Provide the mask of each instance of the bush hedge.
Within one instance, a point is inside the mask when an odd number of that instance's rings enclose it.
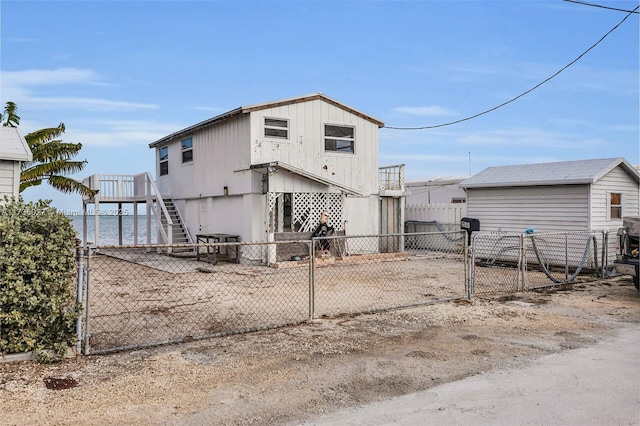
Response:
[[[75,232],[68,218],[49,205],[51,201],[43,201],[25,204],[21,198],[10,199],[5,197],[4,203],[0,203],[0,353],[4,354],[31,351],[39,362],[53,361],[66,355],[67,348],[76,342],[75,325],[80,312],[80,306],[76,303],[75,288]]]

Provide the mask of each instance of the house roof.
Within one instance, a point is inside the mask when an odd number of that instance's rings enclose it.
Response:
[[[508,187],[554,185],[591,184],[596,182],[612,170],[619,166],[638,183],[640,182],[640,173],[625,158],[608,158],[604,159],[598,159],[519,165],[496,167],[490,167],[460,183],[460,187],[467,188]]]
[[[326,96],[321,93],[291,98],[246,106],[239,107],[176,132],[162,138],[150,144],[149,147],[153,148],[171,140],[193,132],[198,129],[209,126],[241,114],[245,114],[265,109],[281,106],[317,100],[321,100],[371,122],[375,124],[379,127],[384,127],[384,123],[359,111],[345,105]]]
[[[13,127],[0,127],[0,160],[27,161],[32,161],[32,153],[26,141],[17,128]]]
[[[410,187],[437,186],[443,186],[455,184],[458,184],[468,178],[468,176],[450,176],[448,177],[440,177],[428,179],[419,179],[405,180],[405,186]]]

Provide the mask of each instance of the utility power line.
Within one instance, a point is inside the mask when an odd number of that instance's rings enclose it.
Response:
[[[635,10],[633,11],[628,10],[624,9],[615,8],[607,6],[596,4],[589,3],[576,0],[564,0],[562,1],[573,3],[589,6],[601,8],[611,10],[629,13],[633,13],[638,14],[639,12]]]
[[[526,91],[509,100],[491,108],[471,116],[450,122],[434,125],[414,127],[406,127],[384,126],[388,129],[397,130],[420,130],[438,128],[452,125],[467,121],[489,113],[505,106],[530,93],[554,78],[579,60],[599,44],[633,14],[637,12],[640,7],[640,5],[631,11],[629,11],[625,17],[605,34],[595,43],[587,49],[576,58],[549,77]]]

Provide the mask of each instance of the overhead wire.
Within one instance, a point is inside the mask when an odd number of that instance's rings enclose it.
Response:
[[[587,49],[576,58],[546,79],[529,89],[513,98],[494,107],[468,117],[445,123],[434,125],[414,127],[385,126],[385,128],[395,130],[419,130],[439,128],[456,124],[470,120],[489,113],[505,106],[530,93],[554,78],[579,60],[599,44],[622,24],[626,20],[633,14],[637,12],[640,6],[635,7],[632,11],[628,11],[627,15],[596,42]]]
[[[575,0],[564,0],[562,1],[573,3],[594,7],[610,10],[624,12],[629,13],[633,13],[637,14],[640,12],[636,11],[632,11],[625,9],[615,8],[613,7],[596,4]]]

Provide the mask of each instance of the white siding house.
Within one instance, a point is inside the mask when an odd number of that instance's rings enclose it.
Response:
[[[405,217],[407,221],[426,222],[437,222],[442,225],[448,225],[447,229],[459,229],[461,218],[466,216],[466,192],[458,185],[468,177],[443,177],[439,178],[407,181],[405,185],[407,191]],[[406,232],[411,231],[411,227],[405,227]]]
[[[440,178],[416,180],[406,181],[405,186],[408,192],[406,201],[408,205],[448,204],[466,203],[466,193],[464,189],[460,188],[459,184],[469,177],[440,177]]]
[[[5,196],[17,196],[19,192],[21,168],[21,163],[24,162],[32,161],[32,154],[26,141],[17,128],[11,127],[0,127],[0,202]]]
[[[372,234],[380,231],[380,202],[381,192],[378,185],[378,129],[385,124],[378,120],[320,94],[306,96],[237,108],[169,135],[150,144],[155,151],[157,184],[164,199],[170,199],[180,212],[190,234],[223,233],[239,235],[243,241],[266,241],[276,233],[312,231],[316,226],[322,210],[330,210],[330,225],[342,231],[348,221],[350,234]]]
[[[93,175],[84,179],[84,184],[99,192],[93,198],[83,197],[84,211],[93,202],[96,212],[100,203],[146,203],[148,217],[155,217],[159,243],[197,242],[199,235],[223,234],[232,235],[244,242],[278,240],[285,236],[314,230],[324,209],[330,211],[329,225],[345,233],[348,225],[349,234],[401,233],[404,219],[404,165],[378,167],[378,130],[384,123],[319,93],[272,102],[240,107],[173,133],[150,144],[156,159],[156,180],[147,172],[134,175]],[[147,220],[147,243],[150,243],[150,221]],[[99,223],[95,215],[97,245]],[[133,225],[137,230],[137,216]],[[138,239],[134,231],[134,245]]]
[[[480,220],[480,231],[522,232],[529,228],[535,228],[537,232],[561,230],[607,230],[615,232],[622,224],[622,216],[638,216],[640,212],[640,174],[625,158],[586,160],[498,167],[490,167],[466,180],[459,185],[467,191],[467,216]]]

